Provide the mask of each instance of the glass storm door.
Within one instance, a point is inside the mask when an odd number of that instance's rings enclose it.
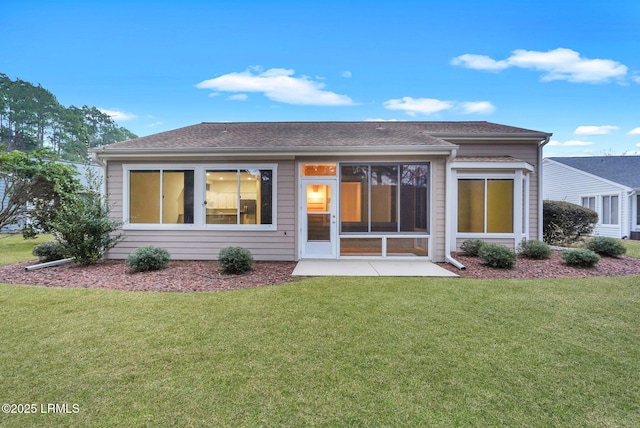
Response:
[[[336,194],[337,182],[333,179],[302,180],[303,203],[302,212],[302,257],[309,258],[337,258],[337,230],[336,207],[337,199]]]

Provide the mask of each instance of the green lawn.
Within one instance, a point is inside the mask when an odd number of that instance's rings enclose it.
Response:
[[[626,240],[622,241],[622,242],[625,247],[626,247],[627,251],[626,255],[637,258],[640,258],[640,241],[636,240]]]
[[[35,239],[24,239],[21,234],[0,234],[0,265],[4,265],[28,260],[37,259],[32,253],[33,248],[36,244],[49,241],[54,238],[50,235],[40,235]]]
[[[3,327],[0,332],[0,397],[3,403],[33,403],[37,405],[55,403],[78,404],[78,414],[0,415],[0,426],[263,426],[557,426],[569,427],[640,426],[640,277],[540,281],[390,278],[317,278],[284,285],[211,294],[138,293],[83,289],[51,289],[36,287],[0,285],[0,308]]]

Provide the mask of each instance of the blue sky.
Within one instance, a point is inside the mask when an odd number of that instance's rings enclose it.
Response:
[[[95,105],[112,115],[119,124],[142,136],[206,121],[292,121],[435,120],[454,121],[483,120],[554,133],[552,141],[545,150],[545,156],[566,156],[640,153],[640,4],[637,0],[583,1],[554,0],[522,1],[333,1],[135,1],[4,1],[0,1],[2,53],[0,57],[0,72],[39,84],[52,91],[63,105]]]

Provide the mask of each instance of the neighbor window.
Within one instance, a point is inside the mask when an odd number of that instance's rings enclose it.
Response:
[[[583,207],[588,208],[595,211],[596,209],[596,198],[594,197],[582,197],[581,199]]]
[[[640,225],[640,195],[637,195],[636,198],[636,224],[639,225]]]
[[[618,206],[619,196],[602,196],[602,224],[617,225],[619,221],[618,218]]]
[[[273,221],[273,171],[269,169],[217,169],[206,171],[206,224],[247,225],[271,225]]]
[[[129,223],[140,224],[192,224],[194,220],[194,170],[130,170],[129,175]]]
[[[458,231],[465,233],[513,233],[514,229],[513,219],[514,203],[514,179],[458,179]]]

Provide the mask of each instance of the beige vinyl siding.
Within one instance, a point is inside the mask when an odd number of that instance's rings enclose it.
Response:
[[[432,213],[430,230],[433,248],[432,260],[436,262],[445,262],[446,222],[446,211],[445,207],[446,197],[446,165],[444,157],[436,160],[431,160],[432,171],[431,182],[431,203],[433,206],[431,212]]]
[[[530,188],[529,199],[529,235],[530,239],[537,239],[538,235],[538,204],[540,192],[538,188],[540,168],[538,164],[538,144],[535,142],[523,142],[513,141],[497,143],[486,141],[480,141],[476,142],[468,142],[460,143],[460,147],[458,151],[458,156],[462,157],[485,156],[510,156],[524,161],[534,166],[534,172],[529,175],[530,178],[529,183]]]
[[[204,230],[200,228],[196,230],[122,230],[124,240],[108,254],[108,258],[121,259],[140,246],[151,245],[167,248],[173,259],[196,260],[216,260],[221,249],[232,245],[241,246],[250,250],[256,260],[287,261],[295,260],[295,205],[294,196],[295,170],[293,161],[282,161],[278,163],[276,190],[277,194],[277,226],[275,230]],[[107,191],[112,208],[112,216],[121,221],[123,220],[123,162],[109,161],[107,169]],[[212,161],[198,164],[216,164]],[[196,202],[196,209],[200,208]],[[253,162],[244,162],[248,165]]]

